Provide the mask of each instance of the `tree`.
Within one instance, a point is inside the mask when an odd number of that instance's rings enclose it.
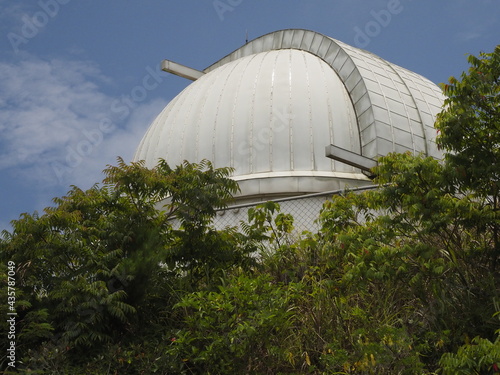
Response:
[[[444,110],[438,115],[436,126],[440,132],[437,143],[447,151],[446,156],[447,167],[453,172],[449,174],[453,185],[462,194],[470,196],[479,207],[480,215],[475,215],[475,223],[468,225],[466,229],[473,227],[482,228],[482,237],[487,239],[480,252],[474,260],[474,266],[481,255],[487,258],[488,269],[484,269],[484,275],[477,275],[493,281],[489,290],[487,284],[482,292],[490,295],[491,303],[496,303],[496,316],[498,312],[499,284],[498,267],[500,260],[500,45],[491,53],[482,53],[477,57],[470,55],[468,59],[470,66],[469,70],[461,75],[461,80],[451,76],[448,84],[443,85],[443,91],[447,97]],[[488,340],[478,336],[472,340],[473,344],[467,343],[459,349],[456,354],[450,353],[443,356],[441,363],[445,374],[480,373],[493,370],[498,374],[499,348],[499,341],[489,335]]]
[[[364,309],[370,309],[369,315],[376,325],[388,324],[393,328],[403,327],[405,334],[412,338],[412,344],[422,356],[430,369],[436,368],[441,354],[448,350],[455,350],[465,338],[480,335],[491,338],[498,322],[493,318],[499,283],[498,275],[491,272],[491,231],[486,229],[484,219],[484,205],[473,196],[454,192],[454,188],[449,182],[449,169],[432,158],[416,157],[409,154],[394,154],[380,159],[377,170],[379,189],[361,194],[349,194],[344,197],[336,197],[327,205],[322,213],[324,239],[342,268],[338,272],[343,288],[360,300]]]
[[[491,53],[481,53],[478,57],[470,55],[468,59],[470,66],[469,70],[461,75],[461,80],[451,76],[448,84],[442,85],[446,97],[444,110],[438,115],[436,126],[440,133],[437,141],[439,145],[447,151],[446,156],[447,165],[454,171],[452,182],[463,193],[473,194],[479,200],[484,200],[483,221],[492,229],[493,253],[492,271],[496,269],[500,260],[500,45]]]
[[[470,55],[468,59],[470,66],[469,71],[461,74],[461,80],[451,76],[448,84],[441,85],[446,97],[443,111],[438,115],[436,126],[440,133],[437,141],[440,146],[446,150],[446,160],[449,165],[457,169],[454,182],[459,188],[468,189],[483,197],[490,197],[497,209],[500,189],[500,45],[491,53],[482,53],[477,57]]]
[[[173,169],[162,159],[154,169],[145,168],[142,162],[127,165],[120,158],[117,166],[109,166],[105,171],[106,177],[102,185],[96,185],[86,191],[73,187],[65,197],[54,199],[55,207],[46,208],[43,214],[22,214],[19,220],[14,220],[12,233],[4,231],[0,246],[0,257],[4,266],[8,261],[15,264],[16,282],[19,297],[18,310],[18,356],[34,355],[46,357],[49,353],[35,349],[44,342],[45,348],[52,346],[60,353],[66,353],[74,359],[88,358],[89,353],[97,353],[104,344],[114,342],[145,325],[158,315],[151,310],[156,300],[161,299],[168,304],[169,297],[175,303],[173,284],[186,272],[200,269],[213,270],[232,265],[245,256],[236,247],[228,245],[234,238],[231,230],[218,232],[210,227],[211,220],[216,213],[216,209],[224,207],[238,188],[237,183],[228,177],[232,171],[228,168],[214,169],[210,162],[204,160],[199,164],[184,163]]]

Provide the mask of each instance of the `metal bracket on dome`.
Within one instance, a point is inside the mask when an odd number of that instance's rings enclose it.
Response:
[[[372,159],[345,149],[333,145],[329,145],[325,147],[325,156],[332,159],[336,160],[362,170],[367,176],[371,178],[375,177],[371,169],[377,166],[377,162]]]
[[[169,60],[163,60],[161,64],[161,69],[166,72],[194,81],[203,76],[205,73],[189,67],[174,62]]]

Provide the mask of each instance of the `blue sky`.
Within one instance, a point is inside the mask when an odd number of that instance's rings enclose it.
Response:
[[[162,108],[190,82],[157,70],[162,59],[169,59],[201,70],[245,43],[246,33],[250,40],[276,30],[290,28],[310,29],[372,52],[392,62],[421,74],[438,84],[467,69],[466,54],[492,51],[500,41],[500,0],[205,0],[86,0],[0,0],[0,192],[0,229],[9,228],[9,222],[24,212],[42,211],[54,197],[64,195],[72,184],[86,189],[102,179],[101,171],[120,156],[129,161],[149,124]]]

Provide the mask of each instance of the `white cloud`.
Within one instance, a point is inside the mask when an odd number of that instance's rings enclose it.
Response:
[[[146,130],[153,120],[165,106],[166,102],[160,99],[155,100],[139,105],[133,109],[122,127],[116,129],[109,134],[104,135],[102,143],[96,147],[94,152],[83,160],[84,161],[70,172],[74,184],[81,187],[88,187],[95,182],[99,182],[103,179],[102,170],[109,164],[116,165],[117,157],[120,156],[127,162],[131,161],[135,151]]]
[[[24,166],[40,163],[40,156],[53,157],[68,141],[78,136],[82,129],[89,127],[101,117],[110,104],[111,99],[99,91],[98,87],[92,80],[98,80],[100,75],[97,69],[87,62],[52,60],[47,61],[32,59],[22,61],[18,64],[0,63],[0,128],[1,132],[0,169],[15,166]]]
[[[117,155],[130,159],[148,124],[166,103],[161,100],[148,101],[148,93],[154,85],[154,75],[148,82],[149,91],[136,85],[131,91],[127,106],[118,98],[105,94],[102,89],[108,81],[93,63],[86,61],[73,61],[54,59],[49,61],[25,56],[17,64],[0,62],[0,170],[16,168],[26,183],[36,183],[39,189],[73,184],[86,188],[102,179],[101,172],[107,163],[115,163]],[[143,94],[134,102],[133,95]],[[120,112],[115,108],[120,104]]]
[[[475,39],[482,37],[482,35],[480,32],[472,31],[465,31],[463,32],[458,32],[456,35],[457,40],[460,42],[468,42]]]
[[[3,22],[3,28],[7,27],[8,21],[20,20],[23,14],[25,14],[27,9],[33,5],[25,3],[19,2],[14,2],[7,0],[0,0],[0,18]]]

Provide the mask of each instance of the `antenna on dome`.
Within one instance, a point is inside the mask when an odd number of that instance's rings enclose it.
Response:
[[[245,44],[248,44],[248,40],[249,42],[248,37],[248,28],[246,31],[246,35]]]

